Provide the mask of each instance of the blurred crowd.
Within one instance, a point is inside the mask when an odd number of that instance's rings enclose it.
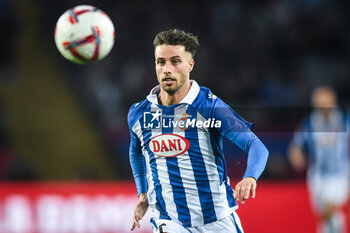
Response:
[[[65,0],[53,2],[38,0],[32,2],[36,4],[35,31],[39,32],[42,45],[47,55],[57,60],[58,67],[65,71],[65,80],[95,127],[105,141],[111,155],[118,164],[121,160],[127,168],[128,134],[126,123],[126,115],[131,104],[142,100],[157,83],[154,70],[153,39],[156,33],[171,28],[180,28],[198,36],[201,46],[195,58],[196,64],[191,77],[197,80],[200,85],[209,87],[214,93],[235,108],[258,108],[258,113],[243,117],[260,125],[266,131],[277,131],[279,125],[296,123],[290,114],[297,107],[308,107],[310,92],[316,86],[326,84],[332,86],[338,93],[340,105],[345,107],[350,100],[347,88],[350,84],[349,52],[350,48],[350,28],[349,3],[344,0],[299,0],[233,1],[229,0],[209,1],[182,1],[170,2],[157,0],[143,1],[91,1]],[[89,66],[79,66],[68,62],[58,55],[53,40],[54,26],[59,16],[67,9],[80,4],[94,5],[106,11],[114,22],[116,30],[116,38],[115,45],[110,55],[104,60]],[[19,1],[0,0],[0,30],[8,36],[1,36],[2,54],[0,58],[0,77],[1,85],[12,84],[19,61],[16,60],[16,38],[23,29],[16,13]],[[273,177],[286,176],[275,168],[285,162],[285,147],[276,149],[275,164],[266,172]],[[281,114],[277,111],[275,117],[271,117],[271,108],[281,109]],[[284,145],[291,138],[287,136],[279,145]],[[279,115],[283,114],[284,118],[280,120]],[[123,177],[123,172],[118,176]]]

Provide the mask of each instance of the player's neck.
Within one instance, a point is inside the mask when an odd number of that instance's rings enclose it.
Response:
[[[180,103],[182,99],[186,96],[191,86],[191,85],[190,81],[187,81],[178,91],[173,94],[170,94],[163,90],[159,93],[158,99],[160,104],[162,105],[169,106]]]

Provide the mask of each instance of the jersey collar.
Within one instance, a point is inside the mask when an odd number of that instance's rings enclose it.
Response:
[[[195,99],[198,95],[200,90],[200,88],[198,84],[195,80],[190,80],[191,84],[192,84],[188,92],[184,98],[180,101],[180,105],[182,103],[192,104]],[[158,99],[158,95],[160,91],[160,85],[158,85],[152,89],[146,99],[152,103],[159,105]]]

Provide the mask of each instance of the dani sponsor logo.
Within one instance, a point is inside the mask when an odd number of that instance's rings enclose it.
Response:
[[[175,134],[162,134],[152,138],[149,143],[149,147],[150,149],[155,155],[163,157],[172,157],[180,155],[185,153],[189,149],[190,145],[189,141],[185,138],[179,135]]]

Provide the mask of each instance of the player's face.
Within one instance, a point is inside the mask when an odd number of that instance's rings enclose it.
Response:
[[[325,117],[329,117],[328,116],[332,108],[336,107],[337,103],[335,94],[331,91],[327,89],[319,89],[314,97],[313,102],[313,106],[322,112]]]
[[[189,73],[193,70],[194,61],[191,55],[188,51],[185,51],[185,47],[181,45],[161,45],[156,47],[155,52],[155,62],[157,78],[163,90],[169,94],[173,95],[174,94],[183,87],[186,82],[189,81]]]
[[[336,99],[333,93],[329,91],[326,89],[324,90],[322,89],[318,91],[313,101],[313,104],[315,108],[332,108],[336,106]]]

